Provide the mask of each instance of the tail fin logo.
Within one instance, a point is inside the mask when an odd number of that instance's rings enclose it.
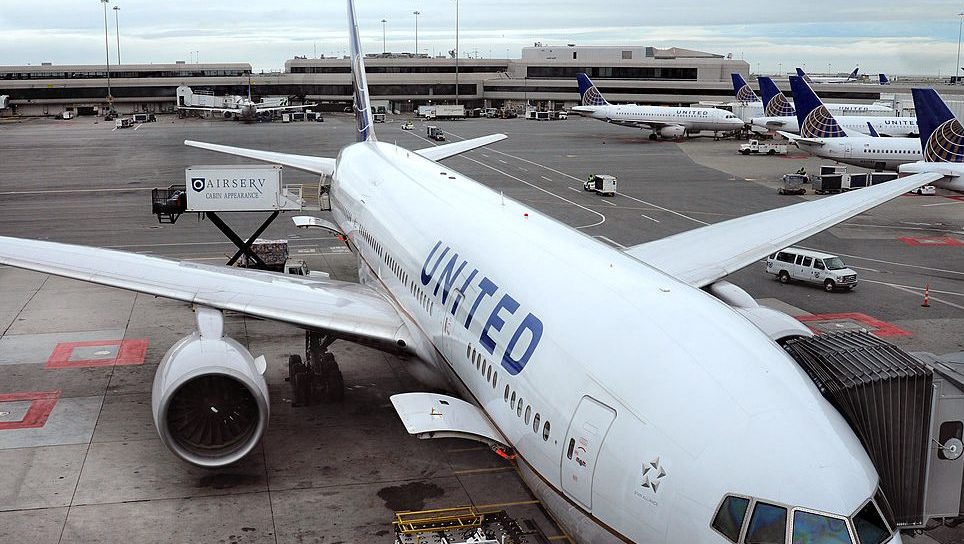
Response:
[[[609,104],[603,97],[596,87],[594,85],[587,89],[582,98],[582,105],[587,106],[601,106]]]
[[[772,97],[770,101],[766,104],[765,115],[769,117],[790,116],[795,116],[795,110],[792,104],[788,100],[784,94],[778,93]]]
[[[750,88],[748,84],[745,84],[737,90],[736,96],[737,100],[744,102],[754,102],[758,100],[758,98],[754,91]]]
[[[821,104],[809,113],[800,127],[800,136],[807,138],[837,138],[846,136],[844,131],[827,109],[826,107]]]
[[[964,163],[964,126],[956,119],[951,119],[942,123],[929,137],[923,151],[924,161],[929,162]]]

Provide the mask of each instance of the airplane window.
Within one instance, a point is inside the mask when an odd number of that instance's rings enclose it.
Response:
[[[492,382],[493,389],[495,389],[497,385],[498,379],[498,373],[497,371],[492,374],[491,382]]]
[[[546,421],[543,427],[543,435],[544,441],[548,441],[548,440],[550,433],[550,425],[549,421]]]
[[[504,399],[507,403],[509,399],[510,389],[508,383],[505,387]]]
[[[853,518],[853,521],[860,544],[879,544],[887,540],[890,532],[880,515],[873,501],[869,501]]]
[[[487,381],[492,381],[492,375],[493,373],[492,366],[490,366],[488,367],[487,376]]]
[[[569,442],[569,443],[567,451],[567,457],[568,459],[572,459],[575,443],[575,439],[571,438]]]
[[[541,417],[539,413],[536,413],[533,419],[533,432],[538,432],[540,424],[540,421]]]
[[[531,405],[527,406],[526,405],[524,420],[525,424],[528,425],[531,419]]]
[[[722,503],[711,525],[715,529],[721,533],[734,543],[737,542],[749,504],[749,499],[741,497],[727,496]]]
[[[481,372],[483,376],[483,378],[486,374],[488,367],[488,365],[487,360],[483,359],[482,360],[480,367]]]
[[[758,502],[754,508],[749,524],[745,540],[746,544],[784,544],[786,540],[786,532],[787,512],[785,508],[762,502]]]
[[[852,542],[845,520],[803,511],[795,511],[792,535],[792,544],[809,544],[813,543],[828,544],[851,544]]]
[[[467,345],[466,353],[466,357],[469,358],[470,358],[470,354],[471,346],[469,345]]]
[[[510,405],[510,409],[514,409],[516,402],[516,393],[517,392],[513,391],[511,396]]]
[[[519,401],[517,405],[517,416],[521,417],[522,416],[524,401],[522,397],[520,395]]]

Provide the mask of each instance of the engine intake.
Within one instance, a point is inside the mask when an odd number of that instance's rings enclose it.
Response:
[[[263,356],[255,359],[246,348],[233,339],[222,336],[223,320],[219,311],[206,308],[198,308],[199,330],[181,339],[168,350],[161,362],[154,379],[152,401],[154,422],[162,441],[176,455],[187,462],[204,467],[221,467],[240,460],[256,446],[266,428],[269,415],[269,402],[267,386],[263,376],[266,365]]]

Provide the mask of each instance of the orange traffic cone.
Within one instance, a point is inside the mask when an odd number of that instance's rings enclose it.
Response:
[[[929,283],[925,285],[924,299],[922,304],[920,305],[923,307],[928,307],[930,306],[929,301]]]

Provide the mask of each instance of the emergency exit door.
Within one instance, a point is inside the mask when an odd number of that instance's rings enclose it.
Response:
[[[592,493],[593,477],[597,459],[604,440],[616,415],[614,410],[588,396],[583,396],[569,427],[561,461],[561,483],[563,489],[569,497],[591,512],[592,506]]]

